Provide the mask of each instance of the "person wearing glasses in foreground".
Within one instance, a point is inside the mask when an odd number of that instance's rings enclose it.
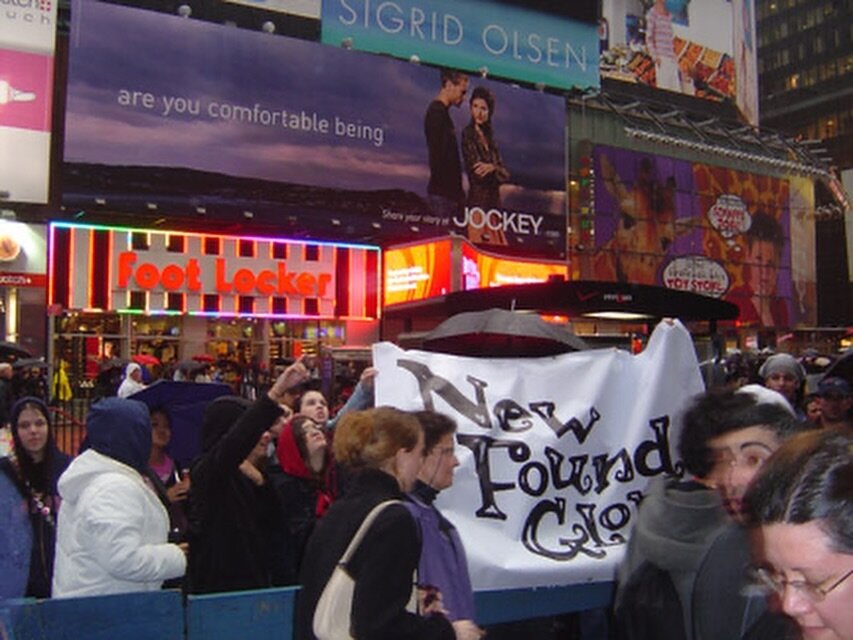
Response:
[[[784,444],[767,462],[746,494],[751,526],[757,531],[761,562],[754,571],[756,582],[777,598],[782,610],[796,620],[806,640],[853,640],[853,437],[845,432],[813,431],[796,436]]]

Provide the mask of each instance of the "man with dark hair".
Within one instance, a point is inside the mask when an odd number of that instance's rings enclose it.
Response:
[[[684,414],[679,453],[690,479],[655,477],[650,483],[620,571],[614,611],[616,638],[644,639],[741,638],[765,609],[764,602],[749,602],[739,593],[743,564],[748,564],[749,547],[740,527],[726,517],[726,509],[740,513],[743,493],[751,477],[782,440],[800,428],[782,395],[761,387],[754,391],[713,391],[698,396]],[[714,622],[734,627],[723,635],[714,630]],[[716,604],[722,598],[731,598],[724,609]],[[713,630],[695,636],[704,626]]]
[[[419,527],[422,541],[422,548],[418,571],[419,589],[426,605],[435,598],[439,598],[449,620],[456,626],[461,623],[469,625],[472,632],[480,631],[473,621],[474,615],[473,593],[469,577],[465,551],[456,528],[436,508],[433,503],[440,491],[452,486],[454,468],[460,464],[455,454],[455,439],[456,423],[446,415],[430,411],[414,412],[424,432],[424,462],[419,473],[416,486],[408,496],[411,502],[407,505]]]
[[[785,244],[784,232],[778,220],[770,214],[760,211],[753,215],[749,229],[745,234],[747,243],[743,267],[743,284],[729,292],[727,299],[739,306],[740,312],[738,320],[742,323],[759,325],[765,327],[788,327],[788,310],[785,300],[777,296],[777,279]]]
[[[839,377],[832,376],[823,378],[818,384],[817,394],[820,398],[820,426],[829,429],[853,430],[853,419],[850,414],[853,409],[853,391],[847,380]]]
[[[460,71],[441,69],[441,89],[426,110],[424,128],[428,149],[430,176],[427,191],[431,210],[436,215],[453,216],[458,213],[464,200],[464,191],[462,185],[462,168],[454,125],[448,110],[452,106],[459,107],[463,102],[468,86],[468,77]]]

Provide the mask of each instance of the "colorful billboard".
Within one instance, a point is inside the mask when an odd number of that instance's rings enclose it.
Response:
[[[286,235],[311,233],[311,237],[397,241],[459,233],[481,242],[548,257],[565,256],[565,102],[559,97],[477,78],[465,78],[467,92],[449,104],[435,100],[441,87],[439,70],[357,52],[121,6],[82,0],[73,13],[66,126],[64,198],[67,205],[82,208],[104,205],[112,209],[228,220],[273,226]],[[480,94],[476,105],[489,104],[488,148],[502,164],[500,180],[493,179],[488,201],[479,199],[468,178],[480,185],[483,155],[463,153],[463,142],[476,151],[483,148],[467,97]],[[436,206],[433,185],[450,181],[459,185],[450,206]],[[442,175],[431,175],[430,153],[450,161],[436,163]]]
[[[43,204],[48,201],[54,63],[57,5],[56,0],[19,0],[15,2],[4,2],[0,17],[0,200]]]
[[[379,318],[379,248],[362,245],[300,242],[282,239],[228,236],[54,223],[50,226],[49,303],[63,309],[107,310],[131,313],[156,313],[256,317],[296,317],[374,319]]]
[[[595,25],[519,7],[478,0],[403,0],[375,3],[347,0],[324,0],[321,41],[334,46],[345,45],[358,50],[387,54],[407,60],[414,57],[424,62],[475,72],[485,68],[490,75],[544,85],[560,89],[598,88],[598,41]]]
[[[720,298],[737,304],[740,310],[739,322],[748,325],[790,327],[798,323],[814,322],[814,298],[808,294],[815,267],[808,267],[808,231],[797,226],[796,265],[792,265],[792,197],[788,180],[602,146],[593,151],[595,186],[594,195],[595,251],[591,266],[595,279],[665,286]],[[807,202],[796,204],[796,210],[805,213]]]
[[[604,3],[599,31],[601,54],[600,77],[640,84],[706,99],[736,104],[746,120],[754,126],[758,126],[757,60],[754,0],[614,0]]]
[[[519,284],[544,282],[554,275],[565,281],[568,275],[568,268],[565,262],[550,262],[513,259],[480,251],[462,238],[457,237],[390,248],[384,251],[384,304],[389,305],[443,295],[457,291]]]

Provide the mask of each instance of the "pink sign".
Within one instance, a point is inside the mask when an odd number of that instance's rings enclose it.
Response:
[[[53,56],[29,53],[4,49],[0,49],[0,69],[5,70],[0,82],[0,126],[5,126],[38,131],[49,131],[51,122],[51,102],[53,75]]]

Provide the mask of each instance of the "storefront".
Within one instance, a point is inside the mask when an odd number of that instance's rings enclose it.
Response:
[[[186,361],[211,362],[232,376],[249,366],[264,369],[283,359],[306,353],[320,353],[337,346],[370,344],[378,330],[380,249],[366,245],[300,242],[277,238],[243,237],[56,223],[50,226],[49,290],[48,295],[50,361],[65,371],[72,391],[92,387],[106,366],[147,355],[152,376]]]
[[[33,356],[37,357],[45,354],[45,326],[43,322],[47,281],[46,270],[46,227],[42,225],[27,224],[3,217],[0,221],[0,313],[2,332],[0,339],[19,345]]]

